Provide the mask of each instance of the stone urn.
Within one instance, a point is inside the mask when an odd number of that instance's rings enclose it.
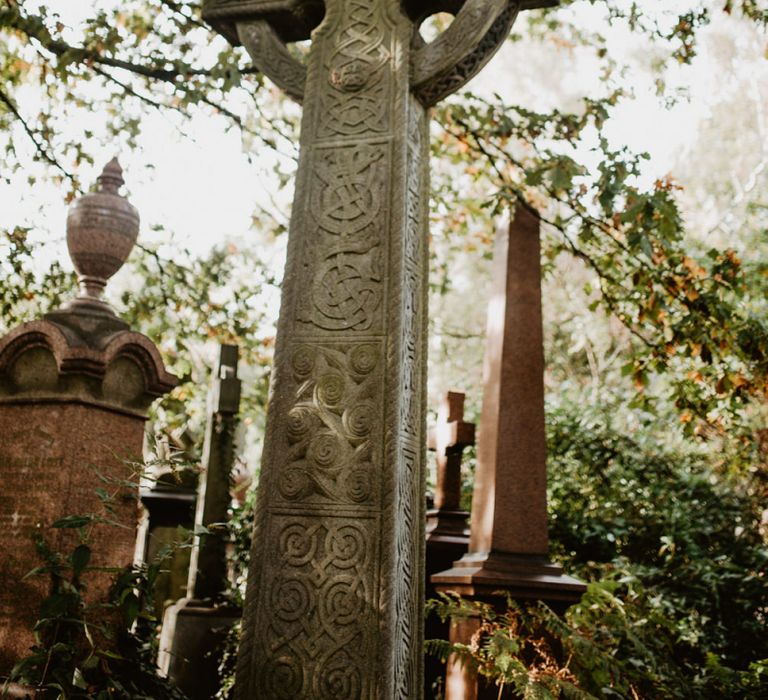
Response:
[[[67,219],[67,242],[69,253],[78,274],[80,289],[78,296],[64,307],[69,310],[81,310],[93,314],[114,316],[114,310],[101,298],[108,279],[118,271],[127,259],[136,241],[139,228],[139,215],[137,209],[124,197],[117,193],[124,182],[118,160],[114,157],[105,167],[98,179],[95,190],[76,200],[69,211]]]

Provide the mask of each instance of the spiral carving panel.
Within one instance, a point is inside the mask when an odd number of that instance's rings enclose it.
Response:
[[[289,350],[294,390],[294,399],[281,426],[281,461],[277,483],[279,496],[285,503],[292,503],[352,506],[378,509],[381,490],[383,408],[376,398],[381,381],[380,365],[384,352],[383,343],[379,338],[356,343],[332,342],[320,344],[294,343]]]
[[[287,510],[272,515],[269,537],[277,545],[276,559],[268,564],[260,615],[264,625],[260,637],[265,655],[271,659],[268,672],[261,676],[260,697],[296,700],[332,699],[353,700],[372,697],[371,676],[363,672],[365,661],[377,653],[375,592],[376,584],[376,533],[378,526],[377,517],[325,517],[311,522]]]

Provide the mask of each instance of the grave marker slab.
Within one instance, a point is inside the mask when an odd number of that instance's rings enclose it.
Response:
[[[429,430],[428,446],[431,451],[435,451],[437,464],[434,508],[427,512],[427,542],[443,540],[449,542],[458,536],[464,544],[469,513],[460,509],[462,479],[461,468],[463,449],[475,445],[475,424],[463,421],[465,394],[449,391],[445,395],[438,414],[438,423]]]
[[[227,538],[220,528],[227,520],[231,500],[230,487],[240,400],[240,381],[237,377],[238,346],[222,344],[214,375],[213,385],[209,398],[205,437],[197,498],[195,526],[208,528],[208,533],[196,536],[191,555],[186,597],[167,607],[164,617],[157,665],[191,700],[209,700],[218,690],[217,670],[220,660],[221,646],[228,631],[241,616],[241,611],[223,603],[221,599],[227,588]]]

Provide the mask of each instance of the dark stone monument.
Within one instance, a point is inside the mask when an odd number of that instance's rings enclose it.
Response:
[[[431,577],[437,590],[456,592],[466,597],[500,603],[497,591],[506,591],[518,600],[542,600],[559,610],[578,600],[585,589],[584,583],[563,574],[561,567],[549,560],[546,487],[546,451],[543,378],[544,368],[542,321],[539,217],[522,204],[516,211],[512,223],[498,230],[494,254],[493,280],[489,307],[483,397],[473,500],[469,552],[450,569]],[[449,662],[445,700],[465,700],[478,697],[477,680],[462,667]],[[478,626],[472,619],[451,626],[452,641],[466,642]]]
[[[223,34],[247,48],[256,66],[304,106],[300,153],[278,331],[236,690],[238,698],[302,699],[415,698],[422,694],[425,412],[428,155],[428,108],[461,87],[482,68],[505,39],[520,8],[550,3],[480,0],[206,0],[202,16]],[[440,11],[456,12],[452,26],[427,45],[416,31],[423,18]],[[298,60],[285,43],[312,38],[306,65]]]
[[[0,540],[0,675],[6,674],[33,643],[32,629],[50,582],[41,576],[23,577],[40,563],[30,535],[39,527],[54,549],[68,553],[78,542],[71,530],[47,528],[55,521],[68,515],[105,514],[96,490],[100,487],[113,496],[113,511],[108,516],[123,527],[100,523],[91,526],[92,567],[125,567],[133,562],[137,509],[137,463],[141,462],[146,411],[151,403],[174,387],[177,380],[166,372],[157,349],[149,339],[131,330],[100,297],[107,280],[120,268],[130,252],[138,231],[138,213],[117,191],[123,183],[120,166],[113,159],[99,178],[96,191],[77,200],[70,210],[67,222],[67,243],[82,287],[79,296],[43,319],[20,325],[0,340],[0,522],[4,535]],[[90,571],[87,598],[91,603],[106,597],[111,578],[109,573]]]
[[[172,680],[193,700],[207,700],[214,695],[218,686],[217,670],[220,659],[219,648],[230,628],[240,617],[241,611],[221,602],[227,587],[227,537],[221,525],[227,521],[231,501],[230,490],[231,471],[234,458],[234,440],[240,401],[240,381],[237,377],[238,346],[222,345],[210,396],[201,473],[199,481],[195,522],[196,529],[204,526],[209,532],[196,535],[191,557],[186,597],[168,608],[164,616],[158,663],[161,672]]]
[[[188,541],[194,528],[198,473],[187,465],[180,467],[174,463],[174,453],[185,461],[193,461],[195,455],[190,444],[174,435],[163,434],[156,437],[153,454],[149,459],[140,483],[141,512],[137,537],[136,560],[147,563],[162,561],[162,570],[156,579],[152,590],[154,609],[161,617],[164,609],[186,595],[191,553],[191,547],[179,545]]]

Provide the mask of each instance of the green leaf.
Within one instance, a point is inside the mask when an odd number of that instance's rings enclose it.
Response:
[[[73,674],[72,681],[72,685],[77,688],[85,690],[87,689],[87,684],[80,668],[75,667]]]
[[[62,518],[54,522],[50,527],[62,529],[74,529],[83,527],[93,522],[95,516],[91,515],[71,515]]]
[[[91,557],[91,550],[89,546],[85,544],[81,544],[76,547],[71,556],[71,562],[74,573],[75,576],[79,576],[87,566]]]

